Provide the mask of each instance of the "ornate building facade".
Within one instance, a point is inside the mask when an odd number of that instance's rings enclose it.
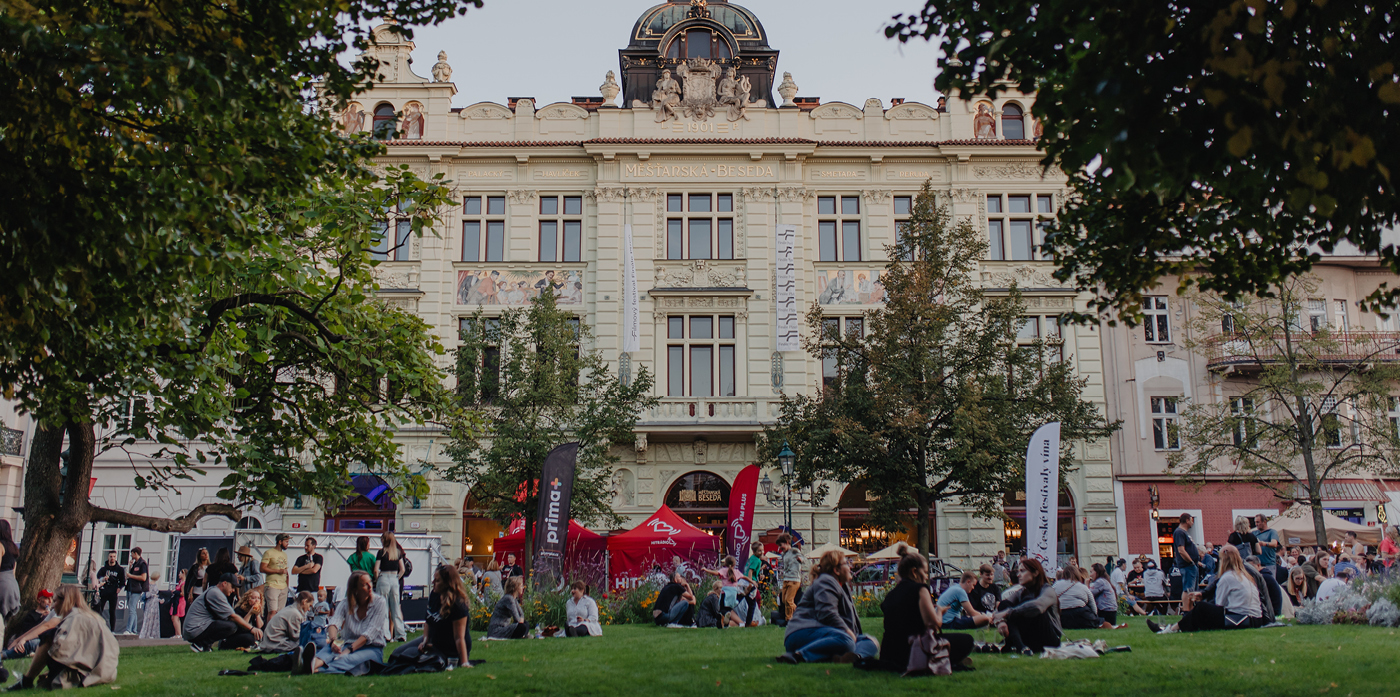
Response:
[[[954,214],[987,231],[991,245],[978,277],[989,291],[1019,286],[1029,305],[1021,339],[1050,338],[1087,381],[1086,399],[1105,403],[1099,330],[1057,324],[1060,313],[1086,307],[1087,298],[1051,278],[1052,263],[1038,255],[1039,221],[1054,215],[1066,190],[1063,174],[1042,169],[1029,112],[1034,96],[1008,92],[993,100],[951,98],[937,105],[871,98],[858,105],[799,96],[800,65],[782,73],[764,27],[749,10],[723,1],[696,1],[653,6],[633,25],[616,69],[600,65],[600,95],[542,104],[529,97],[452,106],[460,85],[445,54],[421,77],[409,62],[414,46],[381,26],[372,55],[382,61],[382,79],[336,116],[343,129],[389,137],[382,165],[405,165],[422,177],[443,173],[461,202],[436,232],[381,251],[380,297],[427,320],[450,349],[466,316],[525,305],[547,285],[596,332],[594,349],[622,373],[644,366],[654,375],[659,405],[644,414],[613,476],[615,509],[635,525],[665,503],[699,526],[723,535],[730,485],[741,468],[760,461],[754,436],[776,417],[780,396],[820,390],[826,365],[800,350],[779,350],[776,234],[781,226],[794,226],[795,307],[816,308],[853,330],[863,330],[862,313],[880,305],[886,252],[925,180]],[[429,497],[396,506],[381,496],[367,472],[360,497],[344,510],[326,511],[310,500],[253,513],[258,527],[313,531],[441,534],[446,556],[489,554],[500,527],[476,514],[470,486],[434,480]],[[1112,472],[1107,442],[1074,444],[1069,485],[1061,496],[1060,551],[1083,561],[1119,551]],[[866,494],[859,484],[832,482],[826,499],[796,498],[792,526],[816,545],[834,541],[865,550],[891,541],[865,527]],[[977,517],[954,503],[935,511],[936,556],[965,567],[1021,542],[1017,524]],[[624,232],[630,225],[640,299],[640,348],[623,353]],[[129,462],[104,462],[93,495],[107,505],[144,505],[127,499]],[[407,462],[443,463],[444,433],[410,429],[399,434]],[[760,497],[755,535],[783,522],[783,504]],[[1006,514],[1024,521],[1024,493],[1008,492]],[[158,507],[183,506],[201,491],[193,486],[180,501],[161,501]],[[200,532],[227,530],[228,521],[209,520]]]

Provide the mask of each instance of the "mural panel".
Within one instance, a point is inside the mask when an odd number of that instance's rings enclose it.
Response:
[[[523,306],[539,296],[546,288],[553,289],[559,305],[581,305],[583,293],[582,270],[483,270],[462,270],[458,272],[457,305],[492,305]]]
[[[834,304],[859,305],[884,303],[885,290],[880,278],[883,269],[864,269],[821,270],[817,272],[818,302],[825,305]]]

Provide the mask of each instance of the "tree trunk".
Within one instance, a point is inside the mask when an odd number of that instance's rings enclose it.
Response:
[[[917,496],[917,512],[918,518],[916,522],[917,544],[919,551],[927,557],[932,558],[932,551],[931,527],[929,523],[930,512],[933,506],[927,495],[921,494]]]
[[[1316,462],[1313,455],[1317,432],[1312,427],[1312,420],[1307,401],[1299,396],[1296,401],[1298,412],[1298,420],[1301,450],[1307,481],[1308,501],[1312,514],[1317,546],[1324,547],[1328,545],[1321,493],[1322,482],[1318,474]]]
[[[525,532],[522,565],[527,583],[531,577],[533,568],[534,536],[536,522],[531,514],[527,513],[524,516],[525,525],[524,532]]]

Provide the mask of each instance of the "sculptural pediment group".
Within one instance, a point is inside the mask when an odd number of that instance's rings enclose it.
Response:
[[[656,122],[661,123],[684,116],[703,123],[714,115],[723,109],[729,122],[750,119],[746,112],[749,107],[765,107],[764,102],[750,102],[752,87],[748,76],[739,76],[733,67],[725,68],[708,59],[689,59],[678,64],[673,75],[670,69],[663,70],[654,90],[650,103],[635,101],[634,108],[652,108],[656,113]]]

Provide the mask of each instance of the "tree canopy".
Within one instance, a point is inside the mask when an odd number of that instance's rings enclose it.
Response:
[[[448,479],[468,484],[486,515],[504,524],[519,516],[525,522],[526,542],[525,564],[529,566],[539,491],[538,482],[545,458],[554,447],[570,442],[580,443],[569,516],[588,524],[617,524],[621,519],[613,512],[612,467],[618,460],[613,446],[633,443],[633,430],[642,411],[655,405],[659,399],[650,395],[654,380],[644,366],[627,382],[612,374],[600,353],[591,347],[593,332],[577,315],[556,305],[555,290],[546,284],[527,308],[508,309],[498,317],[488,317],[480,310],[467,321],[456,356],[457,395],[464,407],[482,412],[486,424],[478,431],[457,429],[445,451],[453,460],[444,473]]]
[[[904,42],[920,38],[941,41],[948,56],[934,82],[943,92],[964,96],[995,95],[1012,86],[1034,96],[1033,115],[1042,129],[1046,163],[1061,167],[1075,190],[1045,237],[1059,264],[1056,276],[1099,294],[1098,307],[1137,316],[1143,292],[1167,274],[1231,297],[1268,292],[1273,284],[1307,270],[1324,253],[1352,245],[1400,272],[1400,249],[1382,231],[1395,227],[1400,210],[1394,177],[1400,174],[1400,134],[1392,127],[1400,104],[1395,41],[1400,15],[1387,3],[1236,0],[1222,3],[1083,0],[1010,0],[992,3],[929,2],[920,11],[895,17],[885,33]],[[1372,303],[1396,300],[1400,289],[1383,287],[1367,299]]]
[[[955,223],[946,208],[938,208],[926,182],[882,275],[887,297],[881,307],[865,312],[860,325],[829,316],[815,303],[806,315],[810,333],[803,343],[808,352],[823,362],[827,385],[812,395],[783,396],[778,421],[765,429],[759,452],[771,461],[785,440],[797,454],[796,481],[788,485],[807,486],[818,480],[866,483],[871,499],[871,522],[888,530],[902,530],[915,511],[919,549],[930,549],[929,515],[937,502],[955,499],[995,517],[1006,492],[1024,489],[1024,452],[1036,427],[1060,420],[1065,450],[1076,440],[1104,437],[1118,425],[1106,423],[1097,405],[1081,398],[1086,381],[1075,376],[1070,363],[1055,356],[1059,347],[1044,340],[1017,344],[1025,307],[1017,290],[996,294],[985,292],[973,276],[988,247],[984,237],[966,219]]]

